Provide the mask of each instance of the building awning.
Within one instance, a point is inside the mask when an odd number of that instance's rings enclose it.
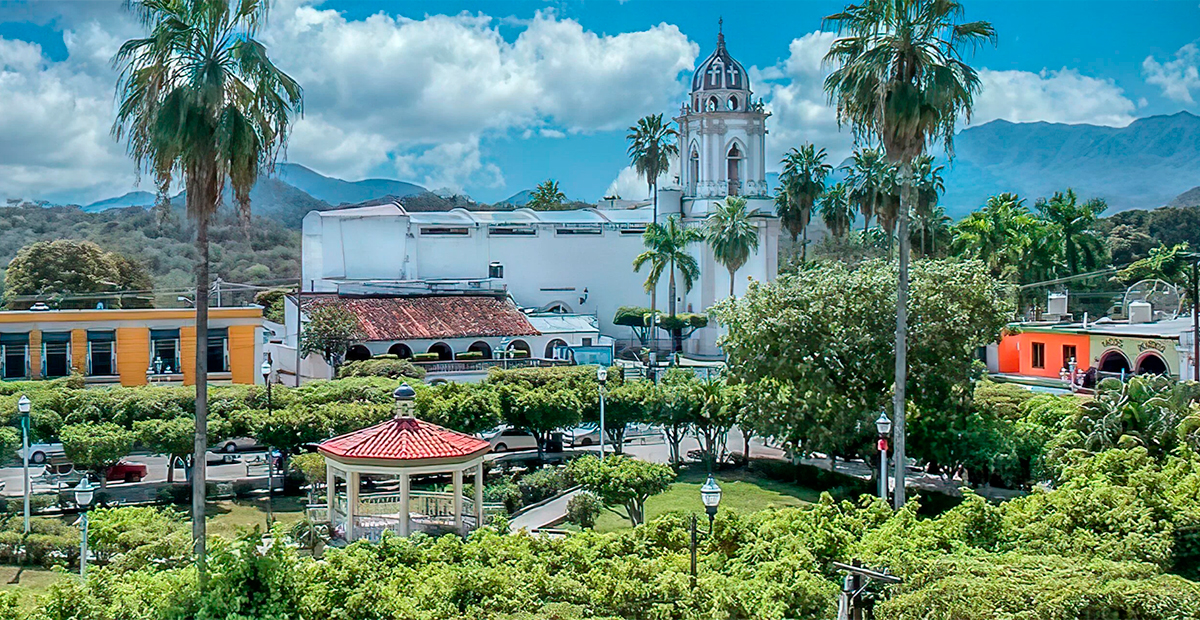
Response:
[[[448,461],[471,458],[485,453],[491,448],[488,442],[473,436],[451,430],[409,416],[397,416],[385,422],[324,441],[317,447],[321,453],[339,460],[405,461],[412,465],[419,461]]]
[[[319,307],[338,306],[345,308],[357,317],[364,341],[385,341],[481,337],[534,336],[541,334],[509,298],[501,296],[483,295],[439,295],[396,297],[341,297],[335,294],[305,294],[303,298],[305,313]]]

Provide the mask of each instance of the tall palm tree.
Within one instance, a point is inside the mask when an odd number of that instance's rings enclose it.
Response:
[[[934,206],[929,210],[917,210],[913,216],[913,223],[915,227],[914,236],[918,238],[921,249],[921,257],[937,257],[938,239],[949,240],[951,233],[951,219],[946,213],[945,209],[940,206]]]
[[[713,212],[708,217],[705,226],[705,235],[716,260],[728,269],[730,277],[730,297],[734,296],[735,274],[747,261],[751,252],[757,253],[759,244],[758,229],[750,219],[745,198],[730,196],[722,203],[715,203]]]
[[[564,193],[560,191],[558,182],[552,179],[548,179],[537,186],[530,196],[527,207],[536,211],[542,211],[561,210],[566,208],[566,197]]]
[[[678,215],[670,215],[665,224],[651,223],[643,234],[643,239],[646,250],[637,256],[633,262],[634,271],[638,272],[648,263],[650,267],[644,287],[647,292],[653,292],[665,270],[669,273],[669,313],[673,318],[676,314],[676,272],[678,271],[683,280],[685,294],[690,291],[695,281],[699,276],[699,266],[695,258],[687,252],[689,246],[704,239],[703,232],[698,228],[685,226]],[[672,334],[677,352],[681,348],[681,339],[679,330],[673,330]]]
[[[823,221],[830,232],[836,238],[843,238],[847,236],[855,216],[854,210],[850,202],[848,185],[844,182],[839,182],[826,190],[820,199],[820,213]]]
[[[975,70],[963,61],[963,47],[995,40],[995,30],[987,21],[962,23],[963,6],[954,0],[863,0],[826,19],[836,26],[839,34],[825,58],[834,68],[823,85],[836,105],[839,123],[850,123],[857,137],[877,140],[884,148],[889,161],[898,167],[901,189],[898,235],[900,241],[897,307],[894,413],[896,480],[895,506],[905,504],[905,393],[907,377],[906,353],[909,249],[908,212],[913,202],[911,173],[913,159],[924,153],[931,142],[941,141],[947,153],[951,155],[953,135],[959,117],[969,119],[975,95],[980,91],[980,80]]]
[[[678,134],[676,130],[664,123],[662,114],[643,116],[636,124],[630,127],[626,138],[629,142],[628,154],[637,173],[646,180],[652,196],[654,220],[657,224],[657,194],[656,190],[658,178],[667,172],[671,158],[680,152],[675,140]]]
[[[889,167],[882,151],[870,148],[855,150],[852,156],[852,161],[846,168],[846,181],[851,202],[856,206],[864,218],[863,230],[870,228],[870,221],[880,210],[888,182],[887,176]]]
[[[826,178],[833,168],[825,162],[827,154],[824,148],[817,149],[813,144],[806,143],[798,149],[793,148],[786,154],[781,162],[783,168],[779,178],[781,186],[776,200],[777,212],[785,229],[789,232],[794,243],[799,236],[803,236],[802,253],[802,261],[806,260],[807,238],[807,227],[810,223],[815,201],[824,191]]]
[[[242,222],[249,223],[250,191],[262,170],[270,170],[285,145],[292,116],[300,113],[303,98],[299,84],[272,64],[263,45],[254,38],[267,17],[268,3],[260,0],[132,0],[131,9],[150,35],[124,42],[112,61],[120,71],[117,86],[119,105],[113,131],[115,138],[128,142],[128,150],[140,168],[154,177],[160,201],[165,201],[173,181],[182,174],[188,216],[195,222],[198,259],[196,266],[196,364],[195,434],[192,485],[192,513],[194,544],[202,584],[205,572],[205,470],[207,446],[207,389],[209,266],[208,223],[221,202],[222,188],[229,183]]]
[[[1003,193],[989,198],[982,209],[971,213],[953,226],[954,251],[961,256],[979,260],[988,266],[993,275],[998,277],[1020,267],[1030,256],[1029,250],[1036,242],[1038,222],[1024,205],[1024,199],[1012,193]]]
[[[1108,206],[1102,199],[1092,199],[1080,205],[1073,189],[1068,189],[1064,192],[1056,192],[1049,200],[1039,199],[1035,206],[1042,219],[1054,225],[1055,241],[1064,260],[1067,272],[1063,275],[1075,275],[1083,271],[1090,270],[1098,266],[1104,257],[1105,246],[1102,239],[1093,228],[1099,216]]]
[[[936,233],[946,226],[945,209],[938,209],[937,205],[940,197],[945,191],[944,180],[942,176],[943,166],[934,166],[933,155],[923,154],[913,161],[913,181],[916,194],[913,212],[920,234],[922,256],[927,256],[931,253],[936,253]],[[932,241],[934,248],[927,253],[926,240]]]

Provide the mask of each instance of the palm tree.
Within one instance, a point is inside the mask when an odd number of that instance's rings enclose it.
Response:
[[[1024,205],[1024,199],[1012,193],[1003,193],[989,198],[982,209],[971,213],[953,227],[954,251],[961,256],[978,260],[988,266],[993,275],[998,277],[1019,268],[1030,256],[1029,250],[1036,243],[1038,223],[1035,218]]]
[[[936,234],[944,229],[948,220],[945,216],[945,211],[937,207],[938,201],[945,188],[942,174],[943,166],[933,166],[934,160],[933,155],[925,154],[913,161],[913,183],[917,193],[913,213],[919,230],[921,242],[921,255],[926,256],[936,253]],[[927,254],[926,243],[927,239],[932,242],[933,247]]]
[[[1104,241],[1092,228],[1107,205],[1102,199],[1092,199],[1081,205],[1077,203],[1077,197],[1073,189],[1069,189],[1065,192],[1056,192],[1049,200],[1039,199],[1035,205],[1042,219],[1054,225],[1055,242],[1066,264],[1067,275],[1075,275],[1084,270],[1091,270],[1100,264],[1104,256]]]
[[[850,165],[846,167],[847,173],[846,180],[850,200],[864,217],[864,232],[870,227],[870,219],[879,213],[887,184],[888,165],[883,153],[877,149],[858,149],[853,153]]]
[[[699,276],[699,266],[695,258],[688,253],[688,246],[703,240],[704,236],[699,228],[685,226],[678,215],[670,215],[665,224],[651,223],[643,234],[643,239],[646,250],[634,258],[633,265],[636,272],[649,262],[650,268],[644,287],[647,292],[653,292],[664,271],[669,271],[669,313],[673,318],[676,314],[676,270],[683,279],[685,294],[691,290],[694,282]],[[680,330],[673,330],[676,351],[681,350]]]
[[[532,193],[529,201],[527,205],[530,209],[537,211],[542,211],[561,210],[565,208],[566,197],[564,193],[560,191],[557,181],[549,179],[538,185]]]
[[[652,196],[654,220],[657,224],[657,179],[667,172],[671,158],[679,153],[678,147],[674,140],[678,134],[676,130],[663,123],[663,114],[656,114],[639,119],[635,125],[630,127],[626,138],[629,142],[628,154],[637,173],[646,180]]]
[[[830,232],[836,238],[842,238],[848,236],[855,214],[849,198],[849,188],[845,182],[839,182],[826,190],[820,199],[820,213],[823,221]]]
[[[128,150],[141,170],[153,175],[160,201],[168,201],[167,193],[176,177],[182,174],[187,214],[196,224],[196,366],[195,433],[192,486],[192,515],[195,550],[202,585],[205,571],[205,469],[207,446],[207,388],[209,265],[208,225],[220,203],[222,188],[229,183],[242,222],[249,223],[250,191],[262,170],[270,171],[286,143],[291,119],[302,110],[301,86],[271,63],[263,45],[254,38],[267,17],[268,3],[258,0],[133,0],[130,7],[151,34],[124,42],[112,62],[120,70],[117,86],[119,105],[113,131],[115,138],[128,141]]]
[[[909,247],[908,212],[912,204],[912,161],[926,151],[930,143],[940,140],[948,154],[952,153],[953,134],[959,117],[969,119],[974,97],[981,89],[977,72],[962,60],[963,46],[995,40],[995,29],[987,22],[960,23],[964,7],[954,0],[863,0],[826,19],[836,25],[839,35],[824,59],[835,67],[823,85],[836,105],[839,123],[849,123],[857,136],[877,140],[883,147],[891,164],[897,165],[901,184],[898,234],[900,241],[897,299],[896,360],[894,412],[896,479],[895,506],[905,504],[905,393],[907,377],[906,355]]]
[[[802,246],[802,261],[806,260],[807,238],[807,228],[811,219],[814,203],[824,190],[826,177],[833,167],[825,162],[826,154],[825,148],[817,149],[813,144],[807,143],[798,149],[793,148],[786,154],[781,162],[784,166],[780,176],[780,189],[776,199],[777,211],[794,244],[798,236],[803,235],[804,239]]]
[[[937,256],[938,239],[949,239],[951,230],[950,226],[952,221],[942,206],[934,206],[928,210],[917,210],[914,215],[915,236],[919,238],[922,257],[933,257]]]
[[[716,260],[728,269],[730,276],[730,297],[734,297],[735,274],[747,261],[751,252],[757,253],[759,243],[758,230],[754,223],[750,220],[745,198],[730,196],[722,203],[715,203],[713,211],[706,220],[705,235]]]

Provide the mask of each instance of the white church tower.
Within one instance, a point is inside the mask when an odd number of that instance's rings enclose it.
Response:
[[[745,196],[751,209],[766,213],[773,210],[766,179],[766,112],[761,101],[753,102],[748,73],[727,51],[723,33],[719,30],[716,50],[694,71],[689,101],[682,106],[680,116],[675,118],[679,128],[680,177],[681,209],[685,217],[702,217],[708,213],[712,204],[729,196]]]

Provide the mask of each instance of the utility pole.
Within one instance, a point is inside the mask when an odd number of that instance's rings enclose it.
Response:
[[[1193,381],[1200,382],[1200,255],[1193,255],[1192,266],[1192,303],[1193,325],[1193,355],[1192,359]]]

